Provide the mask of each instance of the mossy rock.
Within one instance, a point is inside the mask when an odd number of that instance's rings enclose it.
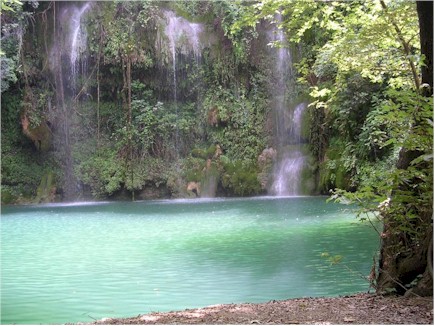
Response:
[[[203,149],[195,148],[191,151],[191,153],[192,157],[196,158],[207,159],[207,151]]]
[[[12,204],[16,202],[17,201],[17,197],[14,195],[8,190],[3,188],[2,186],[1,195],[1,204],[4,205]]]
[[[32,140],[36,148],[40,151],[44,152],[48,151],[51,147],[52,139],[52,135],[51,131],[46,122],[42,122],[36,126],[31,126],[30,122],[26,115],[23,115],[21,119],[22,126],[23,132],[26,136]]]
[[[201,197],[205,197],[207,198],[216,196],[217,188],[220,177],[219,167],[216,163],[209,160],[207,163],[207,166],[201,182]]]
[[[320,184],[319,186],[322,192],[327,193],[332,189],[338,188],[343,189],[348,189],[349,187],[350,180],[345,168],[340,160],[327,160],[320,165]]]
[[[301,195],[315,195],[319,193],[317,182],[317,165],[315,159],[310,155],[306,155],[305,165],[304,166],[301,173],[301,180],[300,189]]]
[[[347,190],[350,186],[350,178],[345,166],[344,165],[342,160],[342,156],[343,148],[345,148],[345,143],[338,139],[334,138],[330,140],[330,145],[328,149],[325,154],[325,159],[323,163],[319,167],[319,174],[320,179],[319,186],[322,192],[328,193],[330,189],[338,188]]]
[[[222,184],[225,190],[229,193],[238,196],[251,196],[260,194],[262,190],[261,185],[258,179],[258,171],[255,165],[251,164],[247,164],[241,161],[234,161],[224,165],[224,172],[222,178]]]
[[[37,189],[37,194],[35,200],[36,203],[43,203],[52,202],[55,200],[56,190],[55,180],[53,172],[49,171],[51,172],[47,172],[41,179],[41,182]]]
[[[301,138],[305,140],[309,139],[311,130],[311,120],[310,113],[308,109],[306,109],[303,114],[302,117],[301,134]]]
[[[196,148],[194,148],[191,152],[192,157],[196,158],[200,158],[205,160],[210,159],[214,157],[217,150],[217,145],[213,145],[215,144],[211,145],[206,149]]]

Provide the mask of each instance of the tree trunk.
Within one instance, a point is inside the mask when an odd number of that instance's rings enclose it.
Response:
[[[393,288],[396,292],[408,295],[418,295],[422,296],[433,295],[433,222],[432,218],[433,212],[433,203],[425,203],[425,207],[408,205],[407,207],[412,207],[410,211],[403,210],[403,199],[398,199],[402,194],[412,195],[410,202],[412,205],[412,198],[418,198],[418,184],[422,180],[410,180],[412,181],[399,183],[392,193],[390,213],[384,215],[384,225],[383,240],[379,265],[379,274],[377,280],[377,292],[382,293]],[[425,64],[422,68],[422,78],[421,85],[423,86],[422,95],[431,96],[433,92],[433,1],[418,1],[417,8],[419,20],[421,53],[425,55]],[[412,150],[405,148],[401,149],[396,169],[405,171],[411,167],[411,162],[424,153],[417,150]],[[416,233],[412,233],[401,228],[403,221],[408,218],[407,214],[415,214],[419,217],[409,223]],[[432,171],[432,163],[426,162],[413,167],[423,171]],[[418,280],[410,289],[405,285]],[[414,126],[420,125],[423,121],[415,120]],[[404,212],[404,216],[397,217],[400,212]],[[433,193],[433,182],[429,187]]]
[[[419,19],[420,39],[421,53],[425,55],[425,64],[422,68],[422,83],[430,85],[430,92],[424,94],[427,96],[431,96],[433,93],[433,1],[417,1],[417,11]]]

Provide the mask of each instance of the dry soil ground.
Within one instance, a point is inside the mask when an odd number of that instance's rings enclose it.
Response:
[[[105,318],[93,324],[327,324],[433,324],[433,297],[412,297],[408,298],[391,296],[385,297],[372,294],[356,294],[356,295],[333,298],[302,298],[256,304],[225,304],[175,312],[159,313],[157,312],[130,318],[119,319],[115,318]]]

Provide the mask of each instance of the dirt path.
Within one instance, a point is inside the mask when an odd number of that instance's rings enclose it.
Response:
[[[105,318],[93,324],[326,324],[433,324],[433,297],[425,298],[415,297],[409,298],[389,296],[385,297],[369,294],[356,294],[356,295],[333,298],[304,298],[270,302],[258,304],[226,304],[197,309],[192,309],[176,312],[146,314],[131,318],[118,319],[114,318]]]

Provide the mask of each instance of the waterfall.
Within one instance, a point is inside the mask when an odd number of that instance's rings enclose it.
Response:
[[[280,196],[294,196],[300,194],[300,175],[302,171],[304,164],[304,157],[300,151],[284,152],[281,158],[275,168],[275,175],[273,184],[271,188],[271,192],[275,195]]]
[[[291,140],[293,144],[301,144],[302,142],[301,135],[301,131],[303,114],[308,104],[304,103],[299,103],[294,109],[291,121],[290,130],[290,140]]]
[[[89,3],[78,6],[64,2],[59,2],[59,4],[54,6],[55,10],[54,37],[50,54],[50,67],[55,77],[55,90],[58,110],[57,115],[58,122],[57,126],[54,130],[54,143],[63,163],[63,176],[62,185],[65,200],[75,200],[79,191],[74,172],[72,149],[74,144],[72,135],[71,126],[74,120],[77,91],[77,82],[80,75],[83,75],[86,69],[86,61],[83,55],[87,49],[87,37],[86,32],[82,25],[82,19],[84,14],[90,7]]]
[[[287,90],[287,81],[292,72],[291,67],[292,58],[289,49],[285,47],[285,37],[282,29],[276,28],[273,37],[274,44],[279,46],[275,51],[276,61],[274,69],[274,73],[276,82],[274,86],[273,96],[275,97],[275,103],[274,107],[276,123],[276,139],[278,147],[281,147],[286,138],[286,123],[288,119],[286,96]]]
[[[306,103],[300,103],[294,108],[292,116],[289,120],[290,124],[288,130],[288,134],[286,135],[286,139],[288,146],[280,146],[278,154],[278,160],[275,165],[273,176],[274,177],[270,192],[275,195],[280,196],[295,196],[301,194],[301,176],[305,163],[305,157],[301,150],[302,141],[301,136],[301,130],[303,113],[307,106]]]
[[[307,105],[304,103],[300,103],[293,107],[287,102],[286,95],[289,91],[288,81],[292,78],[294,78],[292,68],[292,56],[290,51],[287,47],[283,30],[274,25],[273,33],[269,33],[269,37],[277,48],[274,48],[273,54],[276,59],[273,74],[275,82],[272,94],[274,99],[273,104],[273,109],[275,120],[275,145],[277,148],[277,160],[274,165],[272,185],[269,188],[269,193],[278,196],[293,196],[301,194],[301,176],[305,163],[305,158],[301,150],[302,143],[301,130],[303,113]],[[281,16],[277,16],[278,24]]]
[[[87,47],[87,37],[86,30],[82,27],[81,20],[83,15],[89,7],[89,3],[86,3],[81,9],[74,8],[70,21],[70,31],[71,35],[70,40],[71,47],[70,52],[70,60],[72,83],[71,83],[74,94],[76,90],[76,85],[78,73],[77,70],[82,54],[86,51]],[[81,73],[85,70],[84,66]]]
[[[198,23],[193,23],[181,17],[177,17],[174,12],[167,10],[169,11],[165,11],[165,15],[167,22],[165,29],[165,33],[169,41],[173,56],[176,50],[185,55],[189,55],[192,51],[195,57],[201,57],[200,33],[202,33],[203,29],[203,25]]]
[[[202,24],[192,23],[181,17],[177,17],[173,11],[165,11],[165,15],[167,22],[165,29],[165,34],[169,42],[169,49],[172,55],[173,99],[175,107],[175,113],[178,120],[179,114],[178,110],[177,71],[178,70],[177,63],[177,55],[180,54],[186,56],[193,54],[196,62],[198,62],[201,55],[201,45],[199,40],[199,36],[203,29]],[[180,146],[180,140],[178,124],[176,124],[175,137],[175,148],[177,156],[179,156]]]
[[[172,62],[173,72],[173,99],[175,107],[175,113],[178,121],[179,116],[177,98],[177,79],[176,58],[176,53],[175,42],[172,38],[171,41]],[[178,123],[176,124],[175,141],[175,147],[177,158],[179,157],[179,130]]]

